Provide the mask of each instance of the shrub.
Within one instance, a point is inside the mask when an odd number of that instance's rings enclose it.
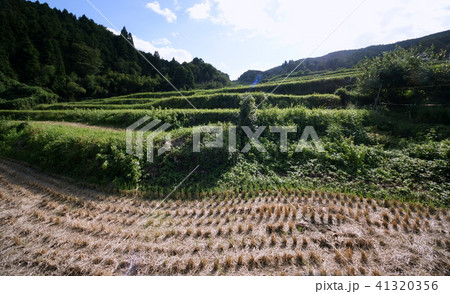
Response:
[[[421,103],[427,98],[434,100],[441,98],[442,92],[437,93],[436,88],[431,86],[446,84],[450,77],[450,65],[446,62],[447,56],[446,52],[435,53],[431,48],[424,49],[420,48],[411,48],[407,50],[400,47],[393,51],[385,52],[380,56],[363,60],[358,66],[361,72],[357,79],[356,85],[359,92],[368,94],[375,98],[379,94],[381,99],[385,102],[396,103]]]
[[[56,103],[59,99],[58,95],[52,93],[40,87],[34,86],[30,86],[11,80],[4,80],[0,80],[0,109],[30,109],[39,104],[48,103]]]
[[[82,130],[78,128],[49,125],[12,124],[4,123],[0,125],[0,154],[6,156],[26,161],[52,171],[68,175],[89,182],[99,183],[105,185],[111,184],[119,188],[130,188],[138,185],[142,175],[142,170],[139,161],[125,153],[124,139],[120,135],[98,130]]]

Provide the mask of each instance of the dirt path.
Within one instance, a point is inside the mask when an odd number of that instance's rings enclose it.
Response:
[[[29,122],[42,124],[61,125],[65,125],[75,127],[92,129],[119,132],[125,132],[125,129],[118,128],[108,127],[97,126],[79,123],[70,122],[54,121],[16,121],[19,122]]]
[[[161,204],[157,201],[144,201],[112,195],[89,188],[81,187],[72,181],[48,175],[15,161],[0,158],[0,275],[7,275],[260,275],[375,274],[398,275],[450,275],[450,257],[449,218],[446,210],[433,210],[417,205],[398,203],[385,204],[361,198],[335,194],[313,195],[287,195],[287,201],[282,195],[269,195],[245,200],[236,198],[226,200],[210,199],[202,201],[182,202],[169,201]]]

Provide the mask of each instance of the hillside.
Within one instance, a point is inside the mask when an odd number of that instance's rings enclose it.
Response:
[[[315,66],[280,83],[280,74],[246,85],[230,84],[228,77],[200,59],[181,64],[161,59],[155,54],[143,54],[181,89],[174,92],[124,40],[83,16],[78,18],[66,11],[52,10],[46,5],[18,0],[0,1],[0,186],[0,275],[231,275],[235,276],[274,275],[450,275],[450,269],[450,109],[447,105],[450,75],[449,55],[436,53],[430,48],[397,49],[363,61],[356,67],[332,70],[316,61]],[[362,56],[361,50],[330,53],[328,59],[352,63]],[[389,48],[375,46],[367,50],[374,53]],[[132,35],[124,28],[122,32],[133,43]]]
[[[85,16],[77,17],[66,10],[51,9],[48,5],[19,0],[2,0],[0,4],[0,97],[6,99],[19,98],[28,94],[23,92],[24,85],[40,87],[65,99],[83,97],[101,97],[133,93],[139,91],[164,91],[173,89],[138,53],[123,37],[115,35]],[[183,89],[224,87],[229,84],[229,77],[201,59],[195,57],[192,62],[180,64],[175,60],[168,61],[160,58],[158,52],[141,54],[149,61],[178,88]],[[129,42],[133,44],[133,35],[124,28],[121,33]]]
[[[313,58],[309,58],[293,73],[292,77],[306,75],[312,72],[332,70],[336,70],[340,68],[353,68],[357,63],[366,58],[371,58],[385,52],[394,50],[398,46],[404,48],[408,48],[420,45],[424,48],[434,46],[436,51],[443,50],[450,51],[450,30],[439,33],[433,34],[419,38],[407,40],[385,45],[375,45],[360,49],[336,51],[320,57]],[[259,76],[264,80],[268,80],[279,75],[288,75],[303,59],[294,61],[290,60],[289,62],[285,61],[282,65],[275,67],[265,71],[249,70],[241,75],[237,81],[242,84],[251,84]]]

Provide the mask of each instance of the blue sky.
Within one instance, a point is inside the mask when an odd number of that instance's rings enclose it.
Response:
[[[296,0],[147,0],[88,0],[112,23],[110,24],[84,0],[46,0],[50,7],[65,9],[78,16],[84,15],[111,29],[113,24],[119,31],[124,25],[133,34],[136,48],[150,52],[157,50],[162,57],[169,59],[173,57],[181,62],[190,60],[194,57],[199,57],[227,73],[234,79],[248,69],[265,70],[281,64],[285,60],[319,56],[336,50],[360,48],[377,44],[384,44],[417,37],[450,29],[450,5],[448,0],[392,0],[388,1],[362,0]]]

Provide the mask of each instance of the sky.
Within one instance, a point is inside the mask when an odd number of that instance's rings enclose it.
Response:
[[[65,9],[79,17],[84,15],[114,32],[125,26],[133,35],[135,47],[143,51],[150,52],[158,51],[161,57],[169,60],[173,58],[180,62],[189,62],[195,57],[201,58],[227,74],[234,80],[248,69],[265,70],[280,65],[286,60],[297,60],[301,58],[321,56],[334,51],[367,47],[371,45],[386,44],[407,39],[415,38],[450,29],[450,2],[446,0],[338,0],[162,0],[40,0],[58,9]],[[94,9],[89,2],[99,10]]]

